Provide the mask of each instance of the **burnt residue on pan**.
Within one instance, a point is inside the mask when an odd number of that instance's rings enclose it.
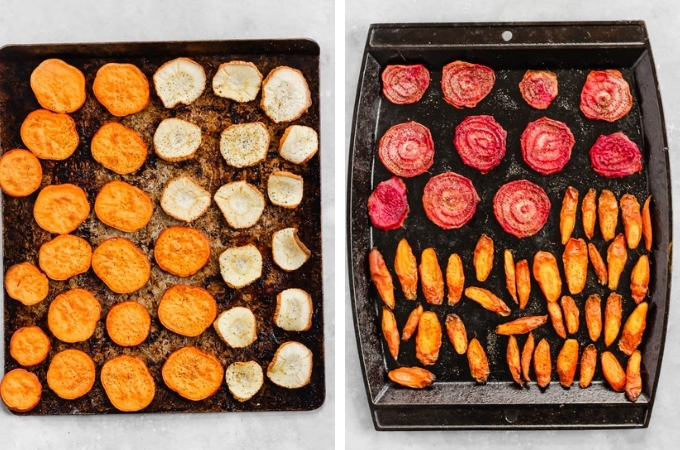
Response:
[[[31,71],[46,57],[60,57],[85,73],[88,97],[83,107],[73,114],[81,142],[73,156],[62,162],[43,161],[43,185],[71,182],[86,190],[91,206],[101,186],[112,180],[124,180],[148,193],[154,204],[154,215],[145,229],[126,234],[102,224],[93,213],[74,233],[96,246],[110,236],[123,236],[133,241],[152,262],[151,280],[140,290],[128,295],[113,294],[91,271],[63,282],[51,281],[48,299],[30,308],[4,296],[4,334],[6,350],[13,332],[23,326],[38,325],[49,334],[46,321],[49,304],[56,295],[75,287],[90,289],[102,305],[102,317],[93,336],[85,343],[65,344],[52,337],[52,348],[47,361],[32,369],[45,387],[41,402],[29,415],[116,413],[99,382],[99,370],[106,361],[120,354],[137,355],[146,362],[156,382],[156,398],[143,412],[173,412],[306,410],[318,408],[325,399],[321,253],[320,164],[318,155],[300,167],[278,157],[278,143],[289,123],[274,124],[259,107],[260,98],[242,105],[212,94],[211,82],[220,64],[233,60],[252,61],[264,75],[282,64],[302,70],[310,87],[313,105],[296,123],[319,130],[319,73],[318,46],[308,41],[239,42],[235,43],[94,44],[67,46],[33,46],[6,48],[0,55],[0,110],[0,142],[3,152],[23,146],[18,129],[28,112],[40,108],[28,84]],[[294,211],[268,204],[256,226],[242,230],[231,229],[214,202],[203,216],[189,225],[206,233],[211,243],[211,256],[207,266],[191,277],[179,278],[161,270],[153,259],[153,244],[159,233],[168,226],[184,224],[163,213],[159,202],[164,186],[171,178],[188,174],[213,194],[224,183],[243,179],[255,185],[266,196],[267,177],[275,170],[286,170],[304,177],[304,199]],[[248,402],[235,401],[224,383],[216,395],[199,402],[188,401],[168,389],[162,381],[161,368],[169,353],[191,344],[217,357],[225,367],[236,361],[256,360],[265,371],[279,345],[291,339],[304,343],[314,354],[311,384],[296,390],[283,389],[266,380],[261,390]],[[257,319],[257,340],[245,349],[230,349],[211,327],[195,339],[179,336],[162,327],[157,316],[157,305],[165,289],[180,282],[208,289],[218,303],[218,314],[234,306],[250,307]],[[93,95],[92,84],[98,68],[109,62],[131,63],[139,67],[151,82],[151,102],[142,112],[122,118],[112,117]],[[149,155],[143,167],[133,174],[121,176],[102,167],[92,159],[89,146],[95,131],[108,121],[117,121],[137,131],[148,145]],[[38,247],[54,237],[38,227],[31,215],[37,193],[20,200],[3,195],[3,270],[24,260],[37,264]],[[182,56],[189,56],[205,68],[207,79],[205,92],[191,105],[165,109],[153,89],[152,75],[164,62]],[[46,386],[46,372],[52,355],[69,347],[83,350],[95,360],[98,378],[91,392],[78,400],[61,400]],[[219,151],[220,133],[231,124],[262,121],[270,131],[271,145],[265,161],[253,167],[236,169],[227,166]],[[177,163],[164,162],[153,153],[153,134],[160,121],[173,116],[199,125],[203,139],[194,159]],[[130,299],[143,304],[153,317],[149,338],[137,348],[121,348],[108,339],[104,319],[112,305]],[[253,284],[238,291],[227,287],[219,273],[218,257],[226,247],[256,244],[263,257],[263,276]],[[293,286],[310,292],[314,306],[312,329],[301,333],[283,331],[273,324],[277,293]],[[297,227],[302,240],[313,256],[296,272],[286,273],[273,263],[271,252],[271,234],[284,227]],[[5,371],[19,367],[5,351]]]

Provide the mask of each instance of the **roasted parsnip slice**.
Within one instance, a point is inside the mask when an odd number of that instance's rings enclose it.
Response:
[[[423,308],[420,304],[410,313],[406,323],[402,331],[402,335],[401,339],[404,341],[408,341],[416,330],[418,326],[421,317],[423,313]]]
[[[238,402],[245,402],[251,398],[261,389],[264,380],[263,371],[260,365],[256,361],[238,362],[233,363],[227,367],[225,375],[225,381],[230,392]]]
[[[579,192],[574,188],[570,186],[566,189],[560,214],[560,221],[561,243],[564,245],[570,238],[575,226]]]
[[[267,181],[267,194],[272,204],[286,208],[293,209],[300,205],[304,195],[304,181],[303,177],[287,171],[276,171],[271,173]]]
[[[527,260],[520,260],[516,266],[516,280],[519,305],[520,309],[524,309],[526,306],[530,297],[531,285],[530,272],[528,262]]]
[[[631,274],[631,281],[630,283],[631,295],[634,301],[639,304],[648,294],[648,286],[650,278],[650,270],[649,259],[647,255],[641,255],[634,267]]]
[[[566,281],[570,294],[575,295],[581,293],[586,285],[588,262],[588,250],[585,240],[570,238],[567,243],[563,255],[563,261]]]
[[[468,345],[467,333],[463,321],[455,314],[448,314],[445,323],[447,334],[456,352],[460,355],[462,355],[466,353]]]
[[[573,298],[565,295],[562,298],[560,302],[562,308],[563,316],[567,331],[569,334],[573,334],[577,333],[579,326],[579,312],[578,307],[575,302]]]
[[[459,255],[454,253],[449,258],[446,271],[446,280],[448,292],[447,303],[452,306],[458,303],[462,297],[465,281],[462,261]]]
[[[592,239],[594,233],[597,215],[596,206],[596,189],[591,188],[583,198],[581,210],[582,210],[582,221],[585,235],[588,239]]]
[[[402,238],[397,247],[394,264],[395,270],[403,292],[406,299],[411,300],[415,300],[417,296],[418,268],[415,256],[414,256],[411,248],[406,239]]]
[[[393,309],[395,305],[394,288],[391,275],[388,270],[381,253],[377,248],[373,248],[369,254],[369,267],[371,279],[376,287],[381,298],[386,305],[391,309]]]
[[[478,383],[486,383],[489,373],[490,373],[487,356],[483,348],[477,338],[473,338],[468,345],[467,353],[467,357],[472,378]]]
[[[538,387],[544,388],[549,385],[551,379],[552,361],[551,363],[550,346],[546,339],[542,339],[536,347],[534,354],[534,368],[536,375]]]
[[[234,307],[221,313],[215,321],[213,325],[219,337],[231,348],[244,348],[250,346],[257,338],[257,319],[250,309],[245,307]]]
[[[591,294],[585,302],[585,318],[589,336],[593,342],[598,340],[602,331],[602,320],[601,301],[600,296],[596,294]]]
[[[267,377],[274,383],[279,386],[290,389],[295,389],[300,388],[306,385],[310,382],[313,368],[313,354],[305,345],[294,341],[289,341],[284,343],[279,347],[267,369]]]
[[[420,319],[416,336],[416,356],[423,365],[431,365],[435,364],[438,358],[442,340],[442,332],[438,317],[434,312],[428,311],[423,313]]]
[[[252,62],[238,61],[231,61],[220,65],[212,81],[213,92],[218,96],[230,99],[239,102],[248,102],[255,99],[260,90],[261,84],[263,78],[257,67]]]
[[[644,239],[645,243],[645,247],[647,251],[651,251],[653,240],[653,235],[651,219],[650,205],[651,195],[646,200],[643,207],[642,214],[642,232]]]
[[[395,317],[391,310],[387,307],[383,307],[382,322],[382,329],[384,337],[391,355],[396,360],[398,356],[400,340]]]
[[[599,252],[596,247],[592,243],[588,243],[588,251],[590,260],[600,284],[605,286],[608,282],[608,277],[607,268]]]
[[[632,402],[636,402],[641,393],[642,387],[642,383],[640,370],[641,360],[641,351],[635,350],[628,359],[626,371],[626,382],[625,389],[626,397]]]
[[[546,323],[548,316],[533,316],[523,317],[497,326],[496,333],[502,335],[508,335],[525,334],[541,326]]]
[[[477,281],[483,282],[487,279],[493,266],[494,258],[494,244],[492,239],[485,234],[482,234],[478,241],[474,251],[473,260],[473,265],[475,269]]]
[[[560,306],[557,302],[548,302],[547,307],[551,322],[555,331],[560,338],[566,339],[566,330],[564,324],[562,313]]]
[[[511,310],[502,300],[489,291],[485,289],[477,287],[469,287],[465,289],[465,296],[476,302],[486,309],[496,313],[504,317],[510,315]]]
[[[258,188],[251,184],[245,181],[235,181],[223,185],[218,189],[213,197],[217,205],[221,211],[230,227],[237,229],[242,229],[251,227],[255,225],[261,217],[265,207],[265,198]]]
[[[153,138],[155,153],[162,159],[171,162],[178,162],[193,158],[200,145],[202,140],[200,127],[192,123],[176,118],[166,118],[158,125]]]
[[[636,197],[630,194],[624,194],[620,200],[621,212],[626,240],[628,245],[628,248],[633,249],[637,248],[642,236],[642,217],[639,203],[636,198]]]
[[[607,299],[605,307],[604,318],[604,338],[605,346],[608,347],[612,344],[618,335],[620,328],[622,313],[622,298],[619,294],[611,293]]]
[[[616,357],[610,351],[604,351],[601,356],[602,371],[606,380],[613,390],[619,392],[623,391],[626,385],[626,375],[622,367]]]
[[[581,388],[587,388],[591,383],[596,369],[597,361],[597,351],[594,344],[589,344],[584,350],[581,357],[579,384]]]
[[[524,384],[521,378],[521,371],[520,354],[518,344],[515,336],[511,335],[510,334],[506,354],[506,358],[510,372],[512,376],[514,381],[521,386]]]
[[[514,259],[512,253],[509,249],[505,249],[504,254],[504,269],[506,277],[506,287],[514,302],[518,304],[517,290],[516,275]]]
[[[605,241],[609,241],[615,237],[618,220],[618,215],[619,209],[616,197],[614,195],[610,190],[603,190],[600,195],[598,205],[598,215],[602,237]]]
[[[162,65],[155,73],[153,77],[156,92],[166,108],[173,108],[180,103],[186,105],[193,103],[202,93],[205,87],[206,81],[206,76],[203,67],[191,59],[185,58],[177,58]]]
[[[297,69],[285,66],[278,66],[270,72],[262,83],[262,96],[260,106],[267,116],[277,123],[283,122],[287,122],[295,120],[305,113],[312,104],[310,91],[306,80],[303,74]]]
[[[522,372],[523,376],[526,381],[531,381],[530,376],[530,372],[531,362],[535,347],[535,342],[534,338],[533,333],[529,332],[528,336],[522,351],[521,358],[521,364]]]
[[[426,300],[429,304],[442,305],[444,294],[444,284],[443,275],[437,259],[437,256],[433,248],[426,248],[422,253],[419,269],[423,292]]]
[[[262,273],[262,257],[258,248],[254,244],[249,244],[245,246],[228,248],[220,254],[219,258],[220,272],[226,284],[235,289],[239,289],[252,283],[261,277]]]
[[[436,378],[434,374],[424,369],[417,367],[400,367],[389,372],[388,375],[389,379],[400,385],[416,389],[421,389],[431,385],[435,380]]]
[[[562,287],[561,279],[556,259],[550,252],[540,251],[536,253],[533,262],[533,274],[548,302],[555,302],[560,298]]]
[[[618,234],[609,246],[607,252],[608,278],[608,285],[609,289],[614,291],[617,289],[621,274],[623,272],[627,259],[627,251],[625,241],[623,234]]]
[[[576,372],[579,355],[579,347],[577,339],[567,339],[558,355],[556,366],[561,385],[566,388],[571,387]]]
[[[619,348],[624,354],[629,355],[638,347],[641,342],[644,331],[646,327],[646,317],[648,309],[648,302],[642,302],[632,312],[624,325],[619,342]]]

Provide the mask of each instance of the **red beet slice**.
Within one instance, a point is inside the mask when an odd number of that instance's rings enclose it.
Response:
[[[442,76],[442,89],[445,101],[455,107],[461,109],[465,107],[469,108],[473,108],[484,98],[490,93],[495,82],[495,75],[493,69],[483,65],[469,63],[461,61],[455,61],[443,67]]]
[[[618,70],[605,70],[603,71],[591,71],[588,76],[582,90],[580,108],[586,117],[590,119],[613,122],[623,117],[629,112],[632,107],[632,97],[630,91],[629,85]]]
[[[395,176],[390,179],[382,182],[378,184],[368,200],[368,212],[372,223],[375,227],[386,231],[396,229],[401,227],[409,212],[409,206],[407,200],[407,190],[403,181]]]
[[[550,201],[545,191],[539,186],[527,180],[518,180],[506,184],[500,187],[494,198],[494,213],[499,223],[506,232],[521,238],[531,236],[541,230],[547,221],[551,206]]]
[[[409,104],[418,102],[422,97],[428,88],[430,80],[430,72],[422,65],[387,65],[382,74],[383,93],[388,100],[396,104]]]
[[[424,173],[432,166],[434,158],[434,145],[431,134],[428,128],[416,122],[406,122],[391,127],[380,140],[378,154],[380,159],[389,171],[398,176],[405,177],[413,177]]]
[[[519,84],[519,88],[522,96],[527,103],[532,107],[536,109],[546,109],[556,97],[558,94],[558,83],[556,74],[549,71],[538,71],[528,70]]]
[[[528,124],[522,135],[520,140],[523,159],[531,168],[543,175],[552,175],[562,170],[569,160],[575,140],[573,135],[565,123],[544,117]]]
[[[492,116],[484,115],[477,116],[469,116],[462,121],[456,128],[455,132],[454,145],[460,156],[464,164],[479,170],[484,174],[499,165],[506,152],[506,140],[507,132],[496,122]]]
[[[468,178],[452,172],[445,172],[430,179],[425,186],[423,196],[423,204],[427,217],[437,225],[444,229],[460,228],[468,222],[476,212],[476,207],[480,200],[472,183]]]
[[[641,162],[642,156],[638,146],[633,142],[622,132],[618,132],[607,136],[601,135],[593,146],[590,151],[591,164],[597,174],[610,178],[627,176],[643,170]]]

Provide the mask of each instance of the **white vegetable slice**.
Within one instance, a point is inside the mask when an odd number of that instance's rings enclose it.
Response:
[[[153,138],[155,151],[158,156],[166,161],[175,162],[191,159],[201,144],[201,129],[196,125],[180,119],[174,118],[169,118],[162,121],[157,128]]]
[[[274,317],[274,323],[279,327],[288,331],[306,331],[311,327],[313,310],[312,299],[310,295],[305,290],[294,288],[284,290],[277,295],[277,305]]]
[[[220,337],[228,345],[233,348],[242,348],[250,345],[257,339],[256,320],[254,315],[248,308],[242,307],[234,307],[220,314],[214,323],[214,327]]]
[[[232,288],[239,289],[248,285],[260,278],[262,273],[262,257],[260,251],[252,243],[245,246],[228,248],[219,256],[220,271],[225,283]]]
[[[303,164],[310,160],[318,151],[318,135],[316,131],[310,127],[297,125],[292,125],[286,129],[281,139],[279,147],[279,153],[281,157],[295,164]]]
[[[189,176],[183,175],[169,181],[165,187],[161,197],[160,203],[163,210],[170,216],[182,221],[189,222],[196,220],[209,208],[211,201],[210,193],[204,189]]]
[[[285,271],[294,271],[303,265],[310,257],[311,253],[303,243],[298,238],[296,228],[285,228],[274,233],[272,240],[272,250],[274,262]]]
[[[241,61],[231,61],[220,65],[212,83],[215,95],[233,100],[239,102],[248,102],[254,100],[260,90],[263,77],[257,68],[253,63]]]
[[[256,224],[263,212],[265,205],[265,199],[261,192],[254,186],[244,181],[239,181],[222,185],[214,195],[215,201],[222,212],[229,225],[233,228],[240,229],[251,227]]]
[[[286,171],[274,171],[269,177],[267,190],[270,201],[275,205],[287,208],[294,208],[298,206],[302,200],[303,196],[303,177]]]
[[[263,371],[260,365],[254,361],[249,361],[245,362],[237,362],[233,363],[226,368],[225,379],[229,390],[237,401],[244,402],[252,398],[262,387],[264,379]]]
[[[162,65],[155,73],[153,77],[156,92],[166,108],[172,108],[180,103],[188,105],[194,102],[202,93],[205,88],[206,80],[205,71],[201,65],[188,58],[177,58]]]
[[[221,133],[220,146],[221,153],[228,165],[239,168],[252,166],[265,159],[270,143],[270,138],[267,129],[263,123],[259,122],[231,125]]]
[[[267,375],[270,380],[279,386],[290,389],[295,389],[303,387],[309,383],[311,377],[313,362],[313,356],[311,351],[304,345],[295,341],[289,341],[282,344],[276,352],[272,361],[268,366]]]
[[[292,121],[300,117],[310,107],[312,103],[310,91],[305,78],[299,70],[285,66],[281,66],[272,70],[265,79],[262,86],[262,95],[261,106],[265,113],[276,123]]]

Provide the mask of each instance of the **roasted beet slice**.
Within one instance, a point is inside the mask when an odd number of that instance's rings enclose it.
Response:
[[[413,177],[424,173],[432,166],[434,158],[434,145],[431,134],[428,128],[416,122],[405,122],[391,127],[380,140],[378,154],[380,159],[389,171],[398,176],[405,177]]]
[[[469,108],[473,108],[484,98],[490,93],[495,82],[495,74],[492,68],[482,65],[469,63],[461,61],[455,61],[443,67],[442,74],[442,89],[445,101],[455,107],[461,109],[465,107]]]
[[[622,132],[618,132],[610,135],[601,135],[597,140],[590,150],[591,165],[597,174],[610,178],[619,177],[624,177],[643,170],[641,162],[642,156],[638,146],[633,142]]]
[[[386,231],[396,229],[401,227],[409,212],[409,206],[407,200],[407,190],[403,181],[395,176],[390,179],[382,182],[378,184],[368,200],[368,212],[372,223],[375,227]]]
[[[422,97],[428,88],[430,80],[430,73],[426,67],[418,63],[418,65],[388,65],[382,73],[383,93],[390,102],[397,104],[409,104],[418,102]]]
[[[492,169],[499,165],[506,152],[506,140],[507,132],[496,122],[492,116],[484,115],[470,116],[464,119],[456,128],[454,141],[454,145],[460,156],[464,164],[479,170],[483,173],[487,173]]]
[[[601,71],[591,71],[588,76],[582,90],[581,95],[580,109],[588,119],[601,120],[613,122],[623,117],[629,112],[632,107],[632,97],[628,83],[626,81],[618,70],[605,70]]]
[[[521,150],[524,161],[533,169],[543,175],[551,175],[561,171],[570,159],[572,149],[575,143],[575,138],[565,123],[544,117],[528,124],[521,137]]]
[[[545,191],[539,186],[527,180],[518,180],[506,184],[500,187],[494,198],[494,213],[499,223],[506,232],[521,238],[531,236],[537,233],[547,222],[551,206],[550,201]]]
[[[468,222],[476,212],[477,204],[480,200],[472,183],[468,178],[452,172],[445,172],[430,179],[425,186],[423,196],[423,204],[427,217],[441,228],[446,229],[460,228]]]
[[[519,88],[522,96],[527,103],[532,107],[536,109],[546,109],[556,97],[558,93],[558,83],[556,74],[549,71],[538,71],[528,70],[519,84]]]

